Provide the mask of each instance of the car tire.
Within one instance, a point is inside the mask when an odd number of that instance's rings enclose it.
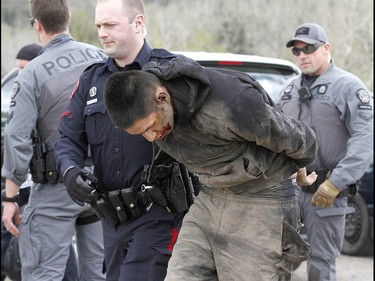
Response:
[[[353,198],[348,198],[348,206],[355,208],[356,212],[346,215],[345,230],[345,234],[343,246],[342,251],[343,254],[355,256],[367,256],[373,254],[373,242],[370,238],[370,225],[368,211],[366,202],[360,194],[356,194]]]

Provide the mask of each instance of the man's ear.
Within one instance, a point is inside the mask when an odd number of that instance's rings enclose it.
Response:
[[[39,20],[36,20],[34,24],[37,26],[35,27],[37,32],[41,32],[44,31],[44,27]]]
[[[158,102],[165,101],[168,99],[168,94],[164,92],[158,92],[156,98]]]
[[[134,18],[135,26],[136,28],[140,28],[138,29],[143,32],[144,24],[145,20],[144,22],[144,15],[140,14],[139,14]]]
[[[156,100],[158,104],[164,102],[171,102],[171,97],[166,88],[165,87],[161,87],[157,89],[156,96]]]

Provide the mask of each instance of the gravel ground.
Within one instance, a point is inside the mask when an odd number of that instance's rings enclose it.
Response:
[[[338,257],[336,266],[337,268],[337,281],[374,281],[374,263],[373,256],[367,257],[357,257],[342,255]],[[292,281],[307,281],[306,262],[303,262],[293,273],[292,277]]]
[[[356,257],[341,255],[337,260],[337,272],[338,270],[337,279],[339,281],[374,281],[374,271],[373,256],[369,257]],[[303,262],[293,273],[292,277],[292,281],[307,281],[306,266],[306,262]],[[4,281],[11,281],[8,277]],[[257,281],[255,280],[249,280],[250,281]]]

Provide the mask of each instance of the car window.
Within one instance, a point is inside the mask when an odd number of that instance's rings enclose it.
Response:
[[[285,60],[266,57],[228,53],[202,52],[192,52],[176,51],[173,53],[181,54],[187,57],[189,57],[198,62],[203,66],[207,67],[224,68],[245,72],[251,76],[260,83],[274,101],[277,101],[283,86],[287,80],[300,73],[300,70],[294,64],[289,61]]]
[[[202,66],[211,67],[231,69],[244,72],[248,74],[261,84],[261,85],[271,97],[275,101],[277,100],[284,84],[286,81],[297,74],[294,70],[278,69],[273,66],[269,66],[269,68],[266,68],[258,66],[248,67],[244,65],[240,66],[222,65],[216,65],[202,61],[198,61]]]
[[[11,98],[13,91],[13,85],[16,78],[18,74],[18,68],[14,68],[4,76],[4,77],[1,81],[1,123],[2,127],[4,126],[9,110],[9,109]]]

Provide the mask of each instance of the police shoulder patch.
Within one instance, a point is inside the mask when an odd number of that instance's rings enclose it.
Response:
[[[284,94],[289,94],[293,88],[293,85],[288,85],[284,91]]]
[[[20,84],[16,81],[15,81],[12,87],[13,95],[12,93],[11,99],[13,100],[19,92],[20,90]]]
[[[92,97],[96,96],[97,92],[97,89],[94,85],[89,91],[89,96]]]
[[[359,99],[361,103],[366,103],[366,104],[370,102],[370,96],[368,92],[364,89],[359,89],[356,94],[357,98]]]

